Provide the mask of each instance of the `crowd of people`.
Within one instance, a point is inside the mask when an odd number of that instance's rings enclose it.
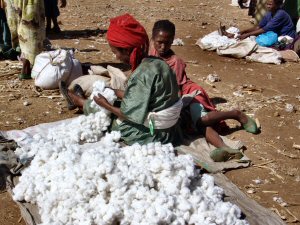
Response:
[[[239,150],[228,147],[219,136],[218,131],[222,128],[226,128],[225,120],[233,119],[239,122],[244,130],[250,133],[257,134],[259,130],[254,120],[239,110],[223,111],[217,111],[205,90],[200,86],[188,78],[185,70],[186,64],[171,48],[175,35],[176,29],[174,24],[168,20],[159,20],[154,24],[150,41],[144,27],[128,13],[111,19],[107,34],[107,40],[112,51],[120,61],[131,66],[132,72],[127,81],[127,87],[125,91],[119,90],[113,90],[120,101],[120,106],[112,105],[101,95],[94,97],[95,102],[109,111],[117,118],[119,122],[114,121],[111,129],[120,131],[123,141],[127,144],[156,142],[180,144],[182,139],[182,133],[202,134],[216,149],[211,153],[211,158],[215,161],[226,161],[233,158],[239,159],[243,156]],[[23,68],[19,78],[29,78],[31,69],[35,58],[43,49],[43,42],[46,33],[55,32],[60,32],[57,17],[59,16],[58,1],[47,0],[43,1],[34,0],[30,1],[20,0],[0,0],[0,24],[2,31],[1,51],[5,52],[9,49],[20,47]],[[273,31],[279,35],[288,35],[296,41],[298,38],[293,21],[287,12],[282,9],[283,0],[267,0],[266,5],[268,11],[257,26],[241,32],[239,38],[244,39],[252,35],[256,36],[269,31]],[[73,90],[69,90],[66,84],[62,80],[59,86],[61,92],[68,102],[69,109],[80,108],[85,114],[94,113],[90,106],[91,100],[87,99],[79,84]],[[163,114],[170,111],[174,114],[171,118],[163,119],[158,127],[155,114]],[[184,104],[181,97],[187,95],[192,96],[191,100]],[[66,7],[66,1],[61,0],[61,7]]]

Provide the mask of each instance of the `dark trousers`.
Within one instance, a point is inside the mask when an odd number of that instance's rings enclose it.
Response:
[[[4,44],[4,46],[11,46],[11,36],[7,21],[5,11],[4,9],[0,8],[0,44]]]

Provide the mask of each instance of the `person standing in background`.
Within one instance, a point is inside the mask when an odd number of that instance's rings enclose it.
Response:
[[[58,0],[44,0],[45,7],[46,25],[46,32],[47,34],[51,32],[58,33],[60,33],[61,32],[57,19],[60,14],[60,12],[58,6]],[[65,7],[67,3],[66,0],[60,0],[60,6],[61,8]],[[53,28],[51,28],[51,21],[53,24]]]
[[[31,79],[31,67],[34,63],[35,58],[38,54],[42,52],[43,48],[43,42],[45,38],[45,16],[44,1],[38,0],[5,0],[6,6],[6,13],[8,25],[11,33],[12,48],[17,48],[17,46],[20,46],[21,52],[21,56],[20,60],[22,61],[23,65],[21,73],[19,76],[20,79]]]

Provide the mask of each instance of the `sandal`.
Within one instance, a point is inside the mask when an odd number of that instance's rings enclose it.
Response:
[[[241,159],[243,156],[242,152],[236,149],[232,149],[228,147],[220,147],[222,148],[217,148],[213,150],[210,154],[210,157],[214,160],[212,161],[219,162],[225,162],[232,159]]]
[[[20,80],[28,79],[32,79],[31,74],[19,74],[19,76],[18,76]]]
[[[64,81],[60,81],[59,84],[59,89],[61,93],[66,100],[67,101],[68,109],[71,110],[76,109],[77,107],[74,103],[70,96],[68,94],[68,89],[66,83]]]
[[[253,134],[257,134],[259,130],[256,123],[253,119],[248,116],[247,117],[248,121],[246,121],[248,122],[242,125],[244,129],[248,132]]]

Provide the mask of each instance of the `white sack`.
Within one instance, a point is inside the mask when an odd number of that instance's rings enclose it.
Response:
[[[220,55],[227,55],[237,58],[243,58],[255,51],[258,47],[257,43],[249,38],[242,40],[233,45],[225,47],[226,48],[218,48],[217,50],[217,54]]]
[[[72,80],[82,75],[82,71],[80,62],[74,59],[73,52],[67,51],[68,50],[59,49],[59,50],[47,52],[44,52],[36,56],[35,62],[32,71],[31,75],[35,80],[35,85],[44,89],[54,89],[58,88],[58,84],[60,80],[66,81],[68,85]]]
[[[282,58],[280,53],[276,50],[271,48],[258,46],[257,50],[249,56],[246,57],[246,60],[249,61],[265,63],[272,64],[281,64],[281,60]]]

